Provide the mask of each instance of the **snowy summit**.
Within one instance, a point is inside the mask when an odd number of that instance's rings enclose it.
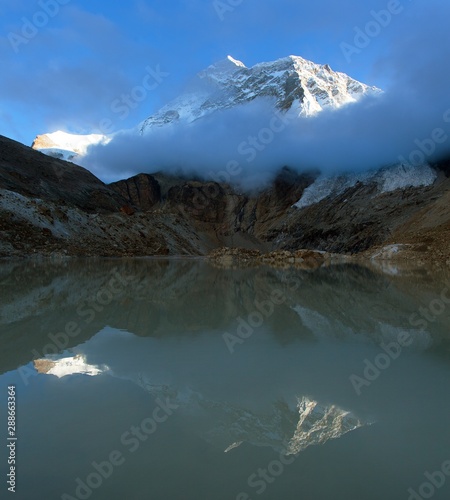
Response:
[[[149,132],[153,126],[160,126],[179,121],[191,122],[219,110],[231,108],[264,97],[270,97],[276,99],[276,107],[283,111],[293,111],[299,116],[312,116],[327,108],[336,109],[346,104],[355,102],[365,95],[382,93],[380,89],[363,84],[343,73],[333,71],[329,65],[320,65],[297,56],[291,56],[271,62],[261,63],[248,69],[241,61],[228,57],[210,66],[197,75],[204,84],[199,86],[199,90],[188,92],[176,98],[142,123],[140,127],[141,134]]]

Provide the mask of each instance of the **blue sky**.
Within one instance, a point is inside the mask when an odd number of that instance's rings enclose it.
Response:
[[[0,133],[30,145],[35,135],[60,129],[78,134],[99,131],[104,120],[110,120],[114,130],[135,126],[180,92],[192,76],[202,69],[229,54],[243,61],[247,66],[293,54],[321,63],[329,63],[333,69],[344,72],[366,83],[388,88],[398,80],[401,67],[415,61],[415,44],[433,32],[435,23],[448,23],[448,6],[446,0],[390,0],[400,4],[401,10],[360,53],[346,59],[341,43],[353,44],[356,27],[364,28],[373,18],[371,14],[387,8],[389,1],[331,0],[302,1],[296,0],[224,0],[220,2],[209,0],[131,0],[127,2],[114,2],[98,0],[0,0],[0,53],[2,65],[0,84]],[[111,109],[112,102],[141,83],[149,67],[165,74],[163,81],[154,89],[122,120]],[[417,31],[418,19],[424,27],[423,33]],[[428,58],[417,49],[417,57]],[[23,29],[28,30],[28,38],[23,37]],[[409,46],[402,46],[409,36]],[[448,44],[448,37],[441,43]]]

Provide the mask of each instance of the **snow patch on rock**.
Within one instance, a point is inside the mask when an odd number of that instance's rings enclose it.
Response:
[[[437,172],[428,165],[415,166],[409,165],[399,164],[391,167],[360,173],[352,173],[330,176],[322,175],[310,186],[305,190],[301,198],[294,206],[298,208],[304,208],[317,203],[330,196],[336,197],[343,193],[348,189],[353,187],[359,182],[364,184],[375,183],[377,186],[377,194],[381,194],[390,192],[400,189],[405,189],[409,187],[425,187],[434,184],[437,178]]]
[[[49,133],[37,136],[32,144],[32,148],[50,156],[68,161],[73,161],[87,153],[89,146],[100,144],[107,144],[113,137],[101,134],[78,135],[70,134],[62,131],[58,131],[53,133]]]
[[[67,357],[59,359],[47,359],[35,360],[34,364],[37,371],[48,375],[53,375],[59,378],[77,374],[82,374],[90,376],[96,376],[109,371],[109,368],[105,365],[101,367],[87,363],[85,356],[79,354],[73,357]]]

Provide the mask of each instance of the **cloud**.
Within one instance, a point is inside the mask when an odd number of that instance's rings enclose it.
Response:
[[[172,173],[182,173],[210,178],[230,169],[240,175],[232,176],[231,180],[252,187],[262,185],[285,165],[300,171],[315,169],[330,173],[371,169],[398,163],[401,155],[415,163],[430,160],[450,150],[450,112],[443,116],[450,108],[436,104],[432,106],[426,101],[423,107],[418,103],[414,92],[404,94],[393,92],[379,96],[368,97],[356,104],[351,104],[337,111],[325,111],[312,118],[293,118],[274,111],[274,103],[266,100],[215,113],[190,124],[182,124],[160,127],[143,136],[128,132],[118,134],[108,145],[92,147],[83,164],[97,175],[108,181],[130,176],[142,172],[152,173],[161,170]],[[448,137],[445,142],[436,143],[432,137],[438,127]],[[415,141],[419,141],[426,153],[421,153],[421,149]]]

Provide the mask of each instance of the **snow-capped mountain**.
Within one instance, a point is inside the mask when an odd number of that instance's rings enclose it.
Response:
[[[165,106],[141,124],[140,133],[147,133],[155,126],[162,126],[179,121],[191,122],[217,111],[232,108],[259,98],[273,98],[279,110],[292,112],[305,117],[311,116],[327,108],[337,108],[356,101],[366,94],[377,94],[382,91],[375,87],[370,87],[351,78],[346,74],[333,71],[329,65],[320,65],[296,56],[291,56],[271,62],[261,63],[249,68],[229,55],[227,58],[212,65],[197,75],[200,82],[194,91],[186,92]]]
[[[69,161],[76,160],[77,157],[85,155],[89,146],[97,144],[107,144],[111,139],[111,137],[100,134],[78,135],[66,133],[58,130],[57,132],[39,135],[35,139],[32,145],[33,148],[51,156]]]
[[[216,111],[233,108],[260,98],[271,98],[275,100],[275,107],[283,112],[290,112],[299,117],[310,117],[327,108],[336,109],[346,104],[355,102],[366,94],[379,94],[381,90],[356,81],[345,74],[333,71],[328,65],[320,65],[296,56],[291,56],[271,62],[261,63],[249,68],[230,56],[210,66],[198,74],[193,90],[187,91],[169,103],[136,127],[136,133],[148,134],[154,126],[158,127],[179,122],[190,123]],[[98,144],[107,144],[113,137],[99,134],[79,135],[58,131],[37,136],[31,147],[48,155],[77,163],[86,153],[88,146]]]

